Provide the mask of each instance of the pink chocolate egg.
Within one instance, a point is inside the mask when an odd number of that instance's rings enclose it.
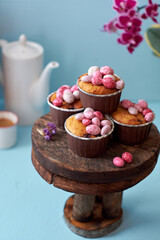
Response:
[[[152,112],[152,110],[148,108],[144,109],[142,113],[144,117],[147,113]]]
[[[107,66],[104,66],[100,68],[100,72],[104,75],[110,74],[113,75],[114,73],[113,69],[111,67]]]
[[[103,78],[110,78],[114,80],[115,82],[116,79],[114,75],[108,74],[109,75],[104,75]]]
[[[148,108],[148,104],[144,99],[140,99],[139,101],[138,99],[138,105],[142,107],[143,109]]]
[[[64,91],[66,89],[70,89],[70,86],[68,85],[64,85],[62,86],[57,90],[59,91],[60,90]]]
[[[84,118],[82,119],[82,123],[86,126],[90,125],[92,121],[90,119]]]
[[[125,99],[120,102],[122,107],[126,109],[130,108],[128,107],[133,107],[134,106],[134,102],[133,104],[130,100]]]
[[[85,75],[81,77],[81,81],[86,82],[91,82],[91,76],[87,75]]]
[[[94,112],[92,111],[84,111],[84,114],[85,118],[92,119],[94,116]]]
[[[125,165],[125,161],[121,158],[119,157],[115,157],[113,160],[113,164],[118,167],[123,167]]]
[[[62,106],[63,102],[63,100],[59,98],[57,98],[52,101],[52,102],[54,106],[58,107]]]
[[[99,118],[100,121],[103,120],[104,116],[103,115],[100,111],[95,111],[94,114],[94,116]]]
[[[91,66],[88,70],[88,75],[91,76],[92,76],[93,72],[98,71],[100,70],[98,66]]]
[[[154,116],[153,112],[150,112],[145,115],[145,120],[148,122],[153,121],[154,117]]]
[[[79,90],[75,90],[73,93],[73,94],[76,100],[77,98],[77,100],[80,99],[80,94]]]
[[[63,93],[60,91],[59,90],[56,94],[56,98],[63,99]]]
[[[134,105],[134,107],[139,111],[137,112],[142,112],[144,110],[137,104]]]
[[[89,111],[94,112],[94,110],[92,108],[88,107],[83,111],[85,112]]]
[[[102,81],[104,86],[110,89],[114,89],[116,86],[116,82],[110,77],[105,77],[105,79],[104,77]]]
[[[92,77],[97,78],[102,78],[102,73],[99,71],[95,71],[94,73],[93,71]]]
[[[99,128],[100,126],[100,121],[98,117],[94,117],[93,119],[92,117],[92,124],[94,124],[98,126]]]
[[[124,152],[122,155],[122,158],[125,162],[130,163],[131,163],[133,159],[132,154],[128,152]]]
[[[84,120],[84,114],[83,113],[79,113],[75,115],[75,118],[80,121],[82,121],[83,118]]]
[[[97,85],[101,85],[102,83],[102,78],[94,77],[92,77],[91,80],[92,84]]]
[[[102,127],[101,132],[102,137],[103,135],[107,135],[111,130],[111,126],[110,125],[106,125]]]
[[[111,122],[108,120],[102,120],[101,122],[101,126],[103,126],[107,125],[112,126]]]
[[[123,80],[120,80],[116,82],[116,89],[120,90],[124,88],[124,84],[125,85]]]
[[[94,135],[98,135],[100,132],[100,128],[96,125],[92,124],[86,127],[86,132],[89,134]]]
[[[79,90],[77,85],[76,84],[72,86],[70,90],[72,91],[72,93],[77,90]]]
[[[129,107],[128,110],[129,113],[133,115],[137,115],[138,114],[138,110],[134,107]]]

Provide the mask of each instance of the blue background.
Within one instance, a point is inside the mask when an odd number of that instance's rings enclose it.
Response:
[[[96,65],[100,66],[107,65],[112,66],[115,72],[123,78],[126,84],[122,97],[136,100],[143,98],[149,101],[149,106],[153,109],[156,114],[155,124],[160,128],[160,94],[159,69],[160,59],[154,56],[145,41],[140,45],[131,56],[124,47],[117,44],[116,39],[116,35],[109,35],[100,31],[104,23],[115,17],[115,12],[111,9],[112,1],[108,0],[13,0],[0,0],[0,37],[9,41],[16,41],[21,33],[25,33],[29,40],[39,42],[45,48],[44,65],[50,61],[55,60],[60,63],[60,67],[52,72],[50,84],[50,92],[55,90],[63,84],[74,84],[80,74],[84,73],[92,65]],[[46,183],[37,173],[31,163],[31,126],[25,127],[18,126],[18,140],[15,147],[7,150],[0,150],[0,184],[1,188],[0,207],[0,239],[5,240],[29,240],[57,239],[77,240],[82,238],[72,233],[65,224],[63,218],[63,209],[65,201],[71,194],[55,188]],[[159,162],[151,175],[134,187],[125,191],[123,201],[124,219],[122,224],[115,232],[101,239],[121,239],[125,240],[132,239],[158,240],[160,232],[160,190],[159,186],[160,178],[160,165]],[[0,86],[0,109],[4,109],[3,92],[3,88]],[[148,19],[143,26],[143,32],[153,23]],[[148,0],[141,0],[142,6]],[[46,112],[50,111],[46,105]]]

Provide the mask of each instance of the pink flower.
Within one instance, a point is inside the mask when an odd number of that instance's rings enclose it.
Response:
[[[102,31],[110,33],[117,32],[117,29],[115,25],[116,19],[111,20],[109,23],[105,23],[103,27],[103,30]]]
[[[135,47],[136,47],[140,44],[143,39],[143,38],[139,33],[135,34],[124,32],[126,33],[122,33],[120,37],[120,38],[117,39],[118,43],[122,44],[123,45],[127,45],[127,48],[130,53],[132,53],[133,52]]]
[[[137,1],[135,0],[114,0],[114,5],[113,7],[118,13],[127,12],[131,9],[135,8],[137,4]]]
[[[145,13],[144,13],[140,16],[144,19],[147,19],[149,16],[154,22],[158,23],[157,19],[154,17],[157,17],[159,15],[158,10],[158,4],[155,3],[154,5],[152,2],[152,0],[149,0],[149,4],[145,7]]]
[[[140,27],[142,24],[141,18],[140,20],[137,16],[136,18],[136,16],[132,18],[128,15],[120,15],[118,19],[118,23],[116,23],[116,27],[120,29],[124,29],[126,31],[133,31],[135,33],[141,30]]]

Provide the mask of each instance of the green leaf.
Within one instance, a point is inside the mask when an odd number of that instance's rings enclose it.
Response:
[[[147,29],[146,33],[145,34],[145,39],[147,43],[152,50],[156,55],[156,56],[160,57],[160,24],[156,24]]]

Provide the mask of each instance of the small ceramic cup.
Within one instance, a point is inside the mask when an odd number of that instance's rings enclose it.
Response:
[[[82,112],[84,109],[85,108],[73,109],[66,109],[54,106],[50,101],[50,97],[54,94],[54,92],[50,94],[47,98],[47,102],[50,108],[50,112],[52,119],[52,120],[56,126],[57,128],[64,129],[64,124],[66,119],[70,116],[76,113]]]
[[[17,115],[15,113],[7,111],[0,111],[0,149],[10,148],[11,147],[15,145],[17,138],[17,125],[19,121],[19,119]]]
[[[81,157],[87,157],[91,158],[99,156],[105,152],[106,152],[109,139],[114,129],[114,124],[112,120],[106,114],[106,119],[110,120],[112,124],[112,127],[110,132],[106,135],[98,137],[92,138],[90,138],[80,137],[73,134],[68,130],[66,126],[66,123],[67,119],[65,122],[65,129],[67,133],[68,143],[69,148],[76,154]]]

